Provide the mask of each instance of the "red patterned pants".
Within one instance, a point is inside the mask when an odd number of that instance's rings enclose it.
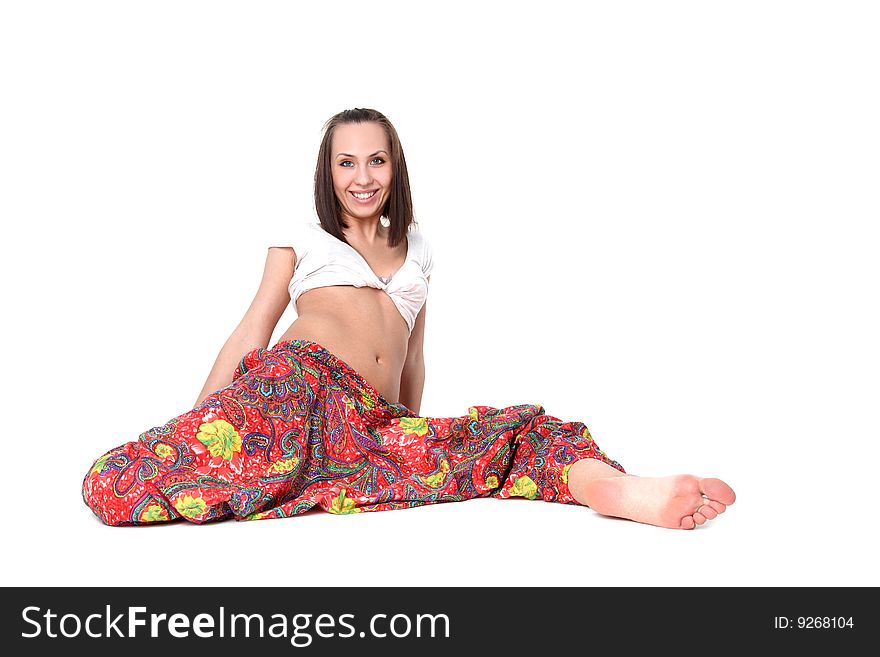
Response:
[[[500,409],[472,405],[467,415],[447,418],[417,417],[403,405],[389,403],[354,369],[320,345],[303,339],[280,342],[271,349],[257,348],[243,356],[230,386],[207,396],[199,406],[98,457],[84,478],[82,492],[85,503],[107,525],[129,525],[183,518],[196,523],[226,519],[249,520],[295,516],[316,506],[335,514],[408,508],[433,503],[462,501],[479,497],[516,497],[577,505],[567,486],[569,466],[583,458],[596,458],[625,473],[624,469],[601,451],[582,422],[565,422],[545,414],[542,406],[523,404]]]

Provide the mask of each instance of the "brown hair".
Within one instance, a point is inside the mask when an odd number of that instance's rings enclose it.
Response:
[[[402,146],[395,128],[383,114],[373,109],[357,108],[343,111],[330,118],[324,125],[324,135],[320,145],[315,173],[314,195],[316,211],[323,229],[343,241],[347,242],[342,231],[349,226],[342,218],[341,205],[334,192],[331,169],[331,141],[336,127],[343,124],[374,122],[380,125],[384,128],[390,144],[390,156],[392,168],[392,179],[389,197],[381,212],[381,216],[390,219],[389,234],[389,247],[397,246],[404,238],[411,224],[415,223],[407,168]]]

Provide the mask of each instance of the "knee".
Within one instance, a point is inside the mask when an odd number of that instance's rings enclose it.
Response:
[[[84,502],[104,524],[114,524],[112,511],[114,494],[114,486],[118,469],[114,467],[117,463],[121,454],[122,447],[118,447],[104,454],[96,459],[85,474],[82,484],[82,498]]]
[[[82,500],[105,525],[116,525],[133,524],[132,511],[132,499],[137,496],[137,486],[130,485],[136,481],[128,481],[132,471],[132,459],[127,450],[127,445],[122,445],[97,458],[85,474],[82,484]],[[127,490],[120,490],[121,484],[128,480]]]
[[[82,486],[82,497],[84,502],[104,524],[113,526],[136,525],[173,520],[180,516],[163,496],[153,480],[161,468],[157,468],[155,460],[144,456],[139,450],[136,440],[116,448],[99,457],[85,475]]]

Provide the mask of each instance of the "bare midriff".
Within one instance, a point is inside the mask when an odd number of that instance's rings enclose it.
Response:
[[[304,292],[296,301],[297,318],[277,341],[304,339],[318,343],[354,369],[391,403],[399,402],[400,379],[406,358],[409,334],[408,325],[385,290],[368,287],[359,288],[346,285],[321,287]]]

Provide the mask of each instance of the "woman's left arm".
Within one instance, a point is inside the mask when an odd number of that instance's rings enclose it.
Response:
[[[425,316],[427,303],[425,303],[417,316],[408,344],[406,360],[401,375],[400,385],[399,402],[403,404],[417,415],[419,414],[425,379],[425,369],[423,348],[424,340]]]

